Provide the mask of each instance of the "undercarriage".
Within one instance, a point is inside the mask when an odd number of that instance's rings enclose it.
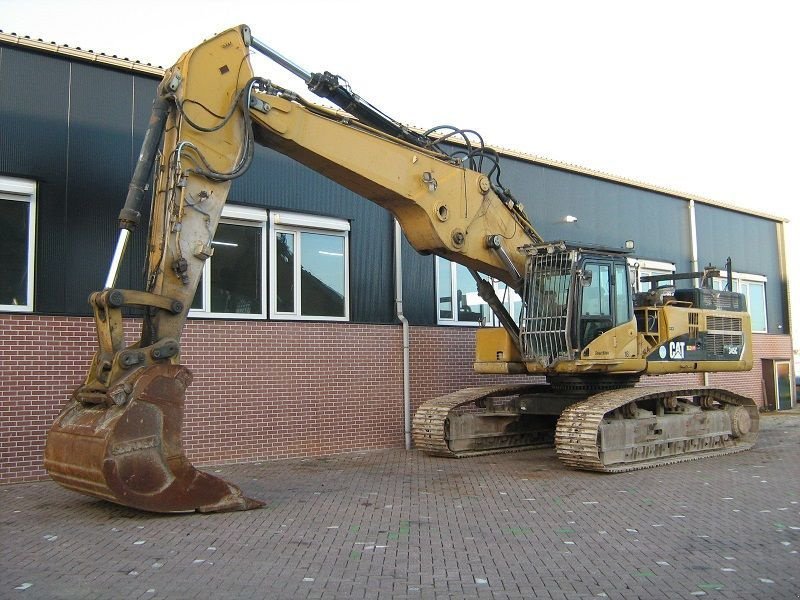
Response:
[[[707,387],[647,386],[597,390],[578,386],[565,387],[543,384],[522,386],[496,386],[469,388],[425,402],[415,414],[413,435],[416,447],[430,455],[457,458],[555,445],[557,455],[566,465],[578,469],[614,473],[727,454],[749,449],[754,445],[758,432],[759,412],[753,400],[723,389]]]

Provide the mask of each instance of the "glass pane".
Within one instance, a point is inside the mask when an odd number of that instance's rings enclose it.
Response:
[[[204,309],[203,304],[203,291],[204,279],[201,275],[191,306],[191,309],[202,310]]]
[[[724,291],[728,291],[727,279],[724,277],[717,277],[712,279],[712,288],[716,290]]]
[[[341,235],[301,232],[301,281],[300,285],[301,303],[301,312],[303,316],[322,316],[345,317],[345,238]]]
[[[512,300],[511,300],[509,312],[516,322],[519,323],[521,319],[523,305],[521,297],[515,292],[512,292]]]
[[[775,370],[777,389],[777,410],[784,410],[792,408],[791,386],[792,384],[790,367],[790,362],[775,362]]]
[[[631,320],[630,309],[630,301],[628,279],[627,280],[628,268],[624,265],[615,265],[615,304],[617,324],[623,324]]]
[[[751,317],[752,331],[766,332],[767,330],[765,295],[764,285],[757,282],[747,282],[741,281],[741,290],[746,294],[748,309]]]
[[[639,279],[637,282],[639,292],[644,292],[648,291],[653,287],[651,282],[643,282],[640,280],[642,276],[643,277],[651,275],[652,273],[643,269],[639,269],[638,274]]]
[[[26,202],[0,199],[0,260],[0,304],[24,306],[29,303],[27,295],[28,275],[28,245],[29,211],[30,204]]]
[[[221,223],[218,227],[213,243],[214,254],[211,260],[210,274],[211,288],[211,312],[222,313],[258,314],[262,312],[261,279],[261,228]]]
[[[295,272],[295,237],[293,233],[280,232],[276,233],[276,255],[275,282],[276,306],[278,312],[295,313],[295,288],[294,284]]]
[[[564,314],[564,308],[567,304],[570,278],[570,273],[548,273],[539,277],[539,290],[540,298],[539,305],[537,310],[546,316],[558,316]]]
[[[438,270],[437,292],[439,319],[449,320],[453,320],[452,283],[451,262],[436,256]]]
[[[458,315],[457,320],[460,322],[482,322],[491,318],[489,306],[478,296],[477,287],[477,283],[467,268],[457,263],[456,268],[456,299]]]
[[[583,288],[581,310],[582,315],[610,316],[610,279],[609,275],[610,271],[609,266],[604,264],[593,264],[589,263],[584,266],[584,271],[591,272],[592,276],[591,283],[588,287]]]
[[[728,283],[727,276],[724,275],[720,277],[713,278],[712,283],[712,288],[717,290],[724,291],[731,291],[738,292],[739,290],[738,280],[734,279],[733,282],[733,289],[731,290],[728,289]]]
[[[512,289],[508,287],[505,283],[492,279],[495,292],[514,320],[519,322],[522,305],[521,297]],[[492,321],[496,320],[493,314]]]
[[[648,291],[656,287],[667,286],[672,286],[674,283],[670,280],[662,280],[656,285],[651,282],[638,282],[638,291],[643,292]],[[639,278],[649,276],[672,274],[672,271],[668,271],[652,269],[639,269]]]

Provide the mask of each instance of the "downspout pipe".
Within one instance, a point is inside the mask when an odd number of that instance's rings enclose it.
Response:
[[[411,410],[410,387],[410,338],[409,323],[403,312],[403,294],[402,243],[402,231],[399,223],[395,218],[394,245],[395,289],[395,299],[396,315],[402,326],[403,348],[403,405],[405,449],[411,450]]]
[[[692,199],[689,200],[689,216],[690,238],[690,272],[698,272],[699,270],[698,244],[696,218],[695,205],[695,201]],[[699,284],[697,280],[695,280],[693,284],[696,288]]]

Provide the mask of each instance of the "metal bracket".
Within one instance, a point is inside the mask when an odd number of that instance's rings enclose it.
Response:
[[[271,106],[263,100],[254,96],[251,96],[249,105],[251,109],[256,110],[265,114],[271,110]]]

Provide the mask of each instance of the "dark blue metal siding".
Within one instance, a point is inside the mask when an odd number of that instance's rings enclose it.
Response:
[[[252,165],[245,175],[233,183],[228,202],[239,204],[340,218],[350,221],[350,321],[368,323],[394,323],[393,244],[393,220],[388,212],[291,159],[266,148],[258,148]]]
[[[534,165],[507,158],[502,161],[503,181],[523,204],[537,231],[547,240],[564,240],[617,248],[622,248],[626,240],[635,241],[637,257],[676,262],[678,269],[688,269],[690,258],[689,214],[687,201],[658,193],[541,165]],[[563,219],[568,215],[576,217],[578,222],[566,223]]]
[[[719,207],[697,203],[696,208],[698,239],[698,253],[701,267],[710,263],[723,268],[728,256],[732,259],[733,271],[766,276],[767,321],[769,333],[789,333],[786,293],[787,282],[781,277],[779,249],[778,228],[774,221],[756,216],[744,214]]]
[[[436,325],[436,320],[435,257],[431,255],[423,255],[417,252],[403,236],[402,252],[403,274],[404,314],[412,325]]]
[[[21,48],[0,46],[0,174],[32,178],[39,183],[36,310],[43,313],[88,314],[86,296],[102,285],[116,238],[116,217],[123,202],[145,130],[158,81],[156,77],[128,73]],[[675,262],[679,270],[690,269],[689,202],[680,198],[512,158],[502,158],[503,181],[523,204],[543,238],[619,247],[628,239],[635,240],[637,257]],[[359,323],[394,323],[393,246],[393,221],[389,213],[288,158],[260,147],[248,172],[233,184],[229,203],[339,217],[351,221],[350,267],[351,319]],[[697,204],[700,261],[719,262],[731,254],[737,271],[766,274],[770,330],[785,322],[785,294],[781,287],[777,240],[773,221]],[[412,324],[431,325],[436,323],[434,257],[418,255],[405,240],[403,245],[405,312]],[[118,284],[140,289],[146,245],[144,225],[135,232]],[[565,215],[577,216],[577,223],[564,223]],[[747,251],[739,253],[742,240],[748,240]]]
[[[126,194],[131,172],[131,153],[133,88],[132,75],[98,68],[80,63],[73,63],[71,71],[66,219],[65,226],[69,241],[64,263],[70,278],[66,293],[66,306],[71,313],[85,306],[90,291],[102,288],[117,236],[115,221]],[[126,277],[117,283],[125,286],[129,277],[126,272]]]
[[[69,64],[40,54],[0,46],[0,174],[33,179],[38,182],[38,199],[35,298],[35,307],[39,312],[58,313],[65,311],[66,276],[63,259],[69,245],[64,226],[66,207],[67,142],[68,138],[67,113],[69,90]]]
[[[127,194],[127,185],[135,167],[150,117],[152,105],[158,83],[158,80],[142,77],[132,77],[133,98],[132,113],[132,135],[129,145],[129,164],[126,171],[126,189],[124,193]],[[142,224],[133,233],[129,242],[126,258],[121,266],[118,282],[118,286],[132,289],[144,289],[144,277],[143,268],[147,251],[147,224],[149,220],[149,203],[147,199],[142,207]],[[116,218],[125,200],[124,196],[110,199],[110,217],[105,226],[113,229],[114,244],[117,237]],[[101,257],[104,262],[104,274],[111,257],[110,253]]]
[[[36,179],[39,183],[39,208],[36,301],[37,312],[61,314],[88,314],[87,295],[102,286],[117,236],[116,221],[140,148],[157,85],[156,78],[125,73],[28,51],[2,47],[0,66],[0,173]],[[234,183],[228,202],[342,218],[351,222],[350,269],[351,320],[355,322],[394,323],[392,252],[393,223],[390,214],[303,166],[268,149],[258,148],[251,170]],[[146,244],[144,225],[135,232],[117,284],[140,289]],[[147,209],[142,224],[147,224]]]

